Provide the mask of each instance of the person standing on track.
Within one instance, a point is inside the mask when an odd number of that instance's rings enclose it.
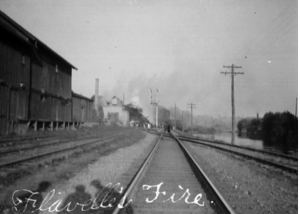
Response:
[[[171,126],[168,122],[167,129],[168,133],[171,133]]]

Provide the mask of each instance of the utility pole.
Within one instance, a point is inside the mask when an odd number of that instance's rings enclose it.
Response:
[[[94,106],[96,113],[97,116],[99,116],[99,80],[100,79],[96,78],[95,83],[95,93]]]
[[[233,64],[230,66],[222,66],[225,68],[231,68],[231,72],[220,72],[226,76],[227,74],[231,75],[231,95],[232,111],[232,133],[231,144],[234,144],[235,140],[235,112],[234,95],[234,76],[238,74],[245,74],[242,72],[234,72],[234,69],[237,68],[243,68],[240,66],[236,66]]]
[[[298,107],[297,106],[298,98],[296,98],[296,102],[295,113],[296,118],[297,116],[297,109]]]
[[[175,104],[175,131],[176,129],[176,102]]]
[[[193,135],[193,108],[196,108],[195,104],[191,103],[186,104],[189,105],[187,106],[191,108],[191,129]]]
[[[158,89],[156,89],[155,98],[153,102],[152,95],[152,90],[151,88],[149,89],[150,95],[150,100],[151,100],[150,104],[155,106],[156,112],[156,116],[155,125],[157,129],[158,126],[158,102],[157,97]]]
[[[182,122],[182,126],[181,130],[183,133],[184,127],[183,114],[183,110],[182,112],[182,120],[181,118]]]

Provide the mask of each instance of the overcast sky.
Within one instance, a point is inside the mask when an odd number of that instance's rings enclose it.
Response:
[[[95,77],[100,79],[100,94],[108,96],[116,95],[122,98],[124,92],[126,102],[133,101],[145,109],[146,113],[150,110],[148,88],[159,89],[158,98],[161,105],[168,107],[175,105],[187,111],[187,103],[196,103],[195,113],[202,115],[231,115],[231,81],[230,76],[221,75],[220,71],[231,71],[222,66],[234,64],[243,67],[235,70],[246,74],[235,76],[235,103],[237,116],[255,116],[258,112],[261,116],[268,111],[281,112],[286,110],[295,113],[295,101],[298,94],[298,4],[296,0],[157,0],[15,0],[0,0],[1,10],[79,69],[73,72],[72,87],[74,91],[88,97],[94,95]]]

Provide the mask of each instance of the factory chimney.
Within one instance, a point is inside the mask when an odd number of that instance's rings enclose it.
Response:
[[[96,112],[96,115],[99,116],[99,110],[98,112],[99,106],[99,80],[100,79],[96,78],[95,87],[95,97],[94,104]]]

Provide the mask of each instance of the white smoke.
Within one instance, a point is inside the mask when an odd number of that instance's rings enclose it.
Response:
[[[143,107],[141,105],[139,96],[135,96],[131,98],[130,99],[130,103],[134,105],[134,106]]]

